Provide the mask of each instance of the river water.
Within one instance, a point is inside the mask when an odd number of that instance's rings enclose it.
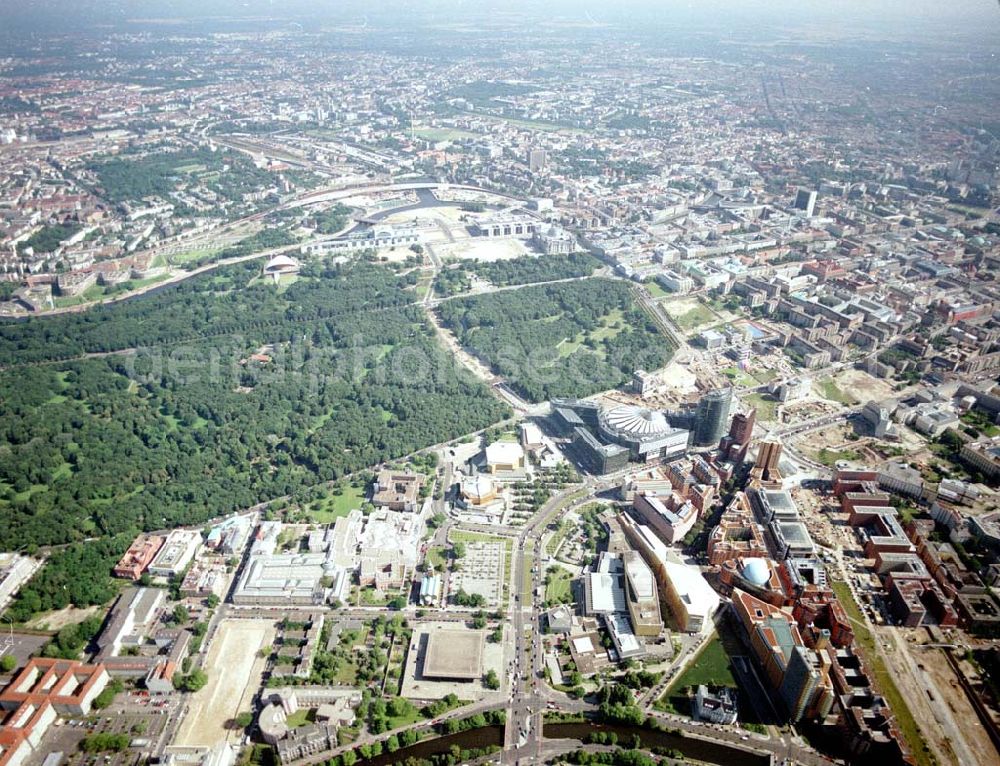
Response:
[[[718,741],[714,742],[647,728],[586,722],[584,723],[555,723],[545,724],[543,734],[546,739],[573,739],[584,740],[594,731],[612,732],[617,735],[619,744],[628,745],[632,740],[634,735],[638,735],[644,748],[660,747],[679,750],[685,757],[722,766],[769,766],[770,756],[751,753]]]
[[[615,732],[621,745],[627,746],[636,734],[645,748],[659,747],[678,750],[691,759],[721,766],[768,766],[771,757],[745,751],[727,744],[677,735],[668,732],[636,727],[608,725],[587,722],[583,723],[555,723],[545,724],[543,732],[546,739],[573,739],[583,741],[594,731]],[[489,726],[426,740],[409,747],[366,760],[358,760],[358,766],[391,766],[410,757],[428,758],[432,755],[446,753],[455,745],[463,749],[481,748],[491,745],[503,746],[504,726]]]
[[[504,737],[504,725],[483,727],[421,741],[407,748],[402,748],[393,753],[385,753],[377,757],[366,760],[361,759],[357,760],[357,766],[390,766],[411,757],[428,758],[432,755],[446,753],[456,744],[462,749],[482,748],[491,745],[503,746]]]

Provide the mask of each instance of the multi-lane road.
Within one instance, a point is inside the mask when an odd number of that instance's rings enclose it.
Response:
[[[512,621],[514,636],[514,652],[505,737],[504,762],[515,763],[536,749],[541,740],[542,716],[546,701],[538,692],[542,661],[539,624],[540,606],[537,596],[539,581],[541,542],[540,531],[573,491],[565,490],[551,498],[525,526],[518,536],[513,557],[512,598]],[[522,602],[529,590],[531,600],[527,603]]]
[[[584,493],[578,484],[564,489],[550,499],[521,530],[517,538],[512,577],[513,601],[512,621],[514,633],[514,653],[507,718],[504,763],[517,763],[524,759],[538,759],[541,753],[544,712],[549,702],[557,701],[561,709],[584,711],[592,707],[583,702],[578,702],[548,688],[543,680],[544,659],[540,625],[542,576],[544,553],[542,538],[546,527],[558,514],[588,502],[609,483],[607,479],[602,482],[587,481]],[[530,592],[529,601],[523,600]]]

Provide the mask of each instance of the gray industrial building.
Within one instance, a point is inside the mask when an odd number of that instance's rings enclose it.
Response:
[[[233,597],[233,603],[240,605],[306,606],[324,604],[330,591],[324,584],[325,578],[334,579],[343,574],[326,553],[293,553],[251,557],[241,577]]]

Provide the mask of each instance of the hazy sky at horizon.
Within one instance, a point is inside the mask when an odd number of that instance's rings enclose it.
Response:
[[[776,17],[814,15],[874,20],[930,17],[960,21],[975,18],[1000,20],[1000,3],[996,0],[610,0],[547,0],[542,8],[537,0],[0,0],[0,21],[8,12],[28,16],[56,12],[73,15],[85,8],[88,13],[103,12],[122,17],[147,17],[169,15],[192,18],[210,15],[267,15],[287,13],[327,16],[360,12],[385,13],[396,9],[429,13],[445,12],[500,13],[511,11],[530,12],[534,15],[567,15],[618,16],[623,15],[708,17],[734,13]]]
[[[6,21],[41,30],[50,25],[59,26],[97,24],[137,19],[164,18],[196,20],[222,16],[229,17],[313,18],[318,21],[398,18],[416,22],[450,20],[504,18],[518,12],[539,20],[554,19],[626,25],[653,22],[708,30],[717,23],[722,28],[785,29],[828,25],[834,30],[884,30],[898,37],[910,30],[946,36],[971,32],[986,38],[993,34],[1000,40],[1000,2],[996,0],[610,0],[547,0],[543,5],[537,0],[0,0],[0,28]]]

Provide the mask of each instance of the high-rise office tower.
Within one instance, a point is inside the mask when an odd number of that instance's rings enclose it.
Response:
[[[695,425],[691,443],[696,446],[716,445],[726,431],[732,399],[733,388],[716,389],[706,394],[699,400],[695,417]]]
[[[817,191],[811,190],[799,189],[795,197],[794,207],[799,210],[805,211],[806,217],[812,217],[814,213],[815,204],[817,196]]]
[[[779,468],[779,462],[782,452],[782,443],[775,441],[762,441],[759,446],[756,461],[752,472],[752,476],[764,482],[772,483],[781,481],[781,474]]]
[[[543,169],[547,163],[547,152],[543,149],[531,149],[528,154],[528,159],[529,171],[534,172]]]
[[[751,408],[748,412],[734,414],[728,434],[720,440],[719,447],[722,457],[737,464],[742,463],[749,448],[755,426],[756,408]]]
[[[755,423],[756,409],[752,408],[746,413],[737,413],[733,418],[729,433],[732,443],[741,445],[748,444],[751,439]]]

